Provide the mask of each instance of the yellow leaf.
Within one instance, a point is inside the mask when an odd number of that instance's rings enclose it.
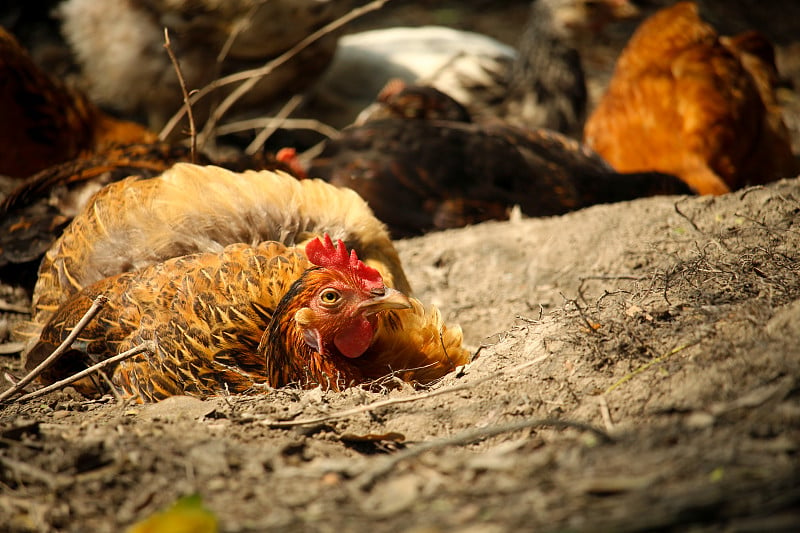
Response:
[[[133,525],[128,529],[126,533],[219,533],[216,516],[203,506],[201,497],[196,494],[179,498],[172,506],[165,510],[158,512],[143,520]]]

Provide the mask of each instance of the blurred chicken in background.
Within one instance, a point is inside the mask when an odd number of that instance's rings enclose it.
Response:
[[[11,34],[0,28],[0,147],[0,174],[21,179],[50,166],[101,151],[117,143],[151,142],[156,140],[156,135],[141,125],[128,121],[119,120],[104,112],[87,97],[44,72],[35,64],[28,53]]]
[[[719,36],[714,28],[703,20],[695,3],[681,2],[658,12],[641,24],[622,52],[606,93],[588,120],[585,129],[585,142],[621,172],[659,171],[678,175],[698,194],[722,194],[747,185],[761,184],[798,174],[797,162],[791,151],[791,140],[774,93],[777,77],[773,47],[764,36],[752,31],[728,38]]]
[[[536,0],[530,4],[526,23],[516,49],[483,34],[438,26],[384,28],[346,35],[342,38],[330,68],[310,92],[304,113],[338,127],[343,127],[355,121],[359,112],[373,102],[381,88],[391,79],[399,79],[408,84],[431,86],[444,92],[464,106],[475,117],[499,117],[516,126],[547,128],[579,137],[585,116],[587,97],[583,68],[573,42],[582,33],[600,33],[609,22],[634,16],[638,10],[627,0]]]
[[[89,96],[100,105],[108,106],[128,116],[140,116],[151,129],[159,130],[182,104],[181,92],[173,66],[164,51],[164,28],[169,28],[173,50],[179,59],[188,89],[199,89],[223,75],[261,66],[289,49],[311,33],[346,13],[361,2],[345,0],[231,0],[223,2],[208,0],[65,0],[58,8],[63,33],[77,60]],[[240,103],[243,108],[257,108],[261,115],[283,98],[300,92],[318,77],[330,61],[336,48],[337,34],[332,33],[310,45],[257,84]],[[196,109],[198,117],[207,115],[209,102],[201,100]]]
[[[320,177],[336,185],[352,188],[365,198],[378,217],[388,225],[394,237],[417,235],[430,231],[463,226],[491,219],[504,220],[516,204],[527,216],[551,216],[595,204],[627,200],[655,194],[683,194],[691,191],[674,176],[658,173],[620,173],[611,168],[601,157],[579,142],[553,130],[518,128],[496,119],[474,123],[466,109],[443,92],[427,86],[407,86],[397,79],[386,86],[366,123],[345,128],[339,138],[328,141],[321,154],[312,160],[307,173],[310,177]]]

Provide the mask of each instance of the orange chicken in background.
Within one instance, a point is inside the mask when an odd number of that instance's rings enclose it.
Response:
[[[701,18],[697,5],[692,2],[680,2],[656,13],[640,25],[620,55],[607,91],[587,121],[584,131],[585,142],[620,172],[658,171],[677,175],[699,194],[722,194],[748,185],[761,184],[796,175],[799,166],[791,151],[790,138],[774,93],[777,74],[772,45],[757,32],[748,32],[732,37],[720,37],[714,28]]]

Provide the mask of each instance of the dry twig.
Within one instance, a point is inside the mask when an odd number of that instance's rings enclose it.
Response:
[[[289,100],[260,132],[256,136],[252,142],[246,147],[245,152],[248,155],[252,155],[259,151],[266,141],[278,128],[282,126],[284,122],[303,100],[302,95],[293,95]]]
[[[726,252],[731,253],[730,248],[726,244],[716,237],[712,235],[709,235],[698,226],[694,221],[694,220],[680,210],[679,203],[692,197],[687,197],[679,200],[674,203],[673,206],[676,213],[687,221],[697,233],[706,237]]]
[[[669,357],[701,342],[702,339],[697,339],[686,344],[681,345],[650,361],[644,364],[622,378],[606,389],[603,393],[605,395],[611,392],[637,375],[648,369],[654,365],[664,361]]]
[[[374,0],[374,1],[354,9],[342,17],[324,26],[306,37],[284,53],[259,68],[242,71],[218,79],[194,93],[189,102],[185,103],[166,124],[159,135],[162,140],[169,135],[177,123],[187,111],[189,104],[194,103],[217,89],[233,83],[243,82],[222,101],[220,105],[209,118],[200,135],[200,146],[210,135],[219,120],[228,110],[237,101],[253,87],[260,79],[269,74],[303,50],[318,40],[357,18],[380,8],[390,0]]]
[[[72,344],[89,323],[99,312],[108,300],[104,295],[100,295],[94,301],[92,305],[61,344],[43,361],[12,387],[0,394],[0,402],[4,401],[8,398],[16,394],[20,391],[50,366],[70,348]]]
[[[191,162],[196,163],[197,135],[195,122],[190,100],[190,94],[186,86],[185,80],[183,75],[177,58],[172,49],[168,30],[165,26],[164,31],[164,47],[174,67],[182,92],[184,104],[186,108],[187,116],[189,124],[190,146]]]
[[[334,127],[314,119],[286,118],[281,121],[281,127],[291,129],[305,129],[317,132],[326,137],[332,139],[340,137],[340,132]],[[275,117],[260,117],[258,118],[248,119],[222,124],[217,127],[216,134],[220,136],[247,130],[270,127],[276,121]]]
[[[10,312],[20,314],[26,314],[30,313],[30,309],[26,306],[15,304],[10,303],[4,300],[0,300],[0,311]]]
[[[367,489],[381,477],[389,473],[396,465],[405,460],[417,457],[429,451],[446,447],[464,445],[480,441],[498,435],[535,427],[553,426],[560,429],[573,428],[590,432],[606,444],[614,441],[608,434],[597,428],[588,424],[573,421],[544,418],[517,421],[495,426],[467,430],[455,435],[426,442],[413,446],[388,456],[379,464],[361,475],[358,484],[363,489]]]
[[[64,474],[46,471],[26,462],[20,461],[0,455],[0,465],[12,472],[27,483],[34,482],[43,484],[52,489],[66,487],[72,484],[74,481],[72,477]]]
[[[562,292],[558,292],[565,301],[565,305],[570,304],[574,305],[584,323],[585,323],[588,330],[592,333],[599,336],[605,336],[599,330],[600,324],[595,323],[590,320],[584,309],[577,300],[578,299],[573,298],[571,299],[566,297]]]
[[[606,429],[606,431],[610,432],[614,430],[614,425],[611,417],[610,412],[607,401],[604,395],[598,396],[598,401],[602,418]]]
[[[155,345],[152,341],[146,341],[141,344],[129,350],[99,362],[71,376],[40,389],[20,397],[15,400],[21,402],[36,398],[53,391],[61,388],[108,366],[139,354],[146,352],[155,353],[156,350]]]
[[[516,366],[504,368],[480,379],[470,382],[409,396],[378,401],[368,404],[316,417],[286,421],[280,421],[269,419],[261,420],[260,424],[275,428],[286,428],[304,425],[313,425],[362,413],[370,412],[381,408],[404,403],[414,402],[442,395],[469,389],[503,375],[521,371],[542,361],[549,357],[549,353]]]

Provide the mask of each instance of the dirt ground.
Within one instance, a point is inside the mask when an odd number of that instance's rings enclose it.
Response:
[[[281,390],[258,396],[199,400],[182,397],[149,406],[120,405],[112,398],[89,402],[67,391],[0,411],[0,515],[10,531],[114,531],[171,503],[179,496],[199,492],[225,531],[512,531],[516,530],[575,531],[677,530],[718,531],[795,530],[800,523],[798,453],[800,438],[800,264],[797,253],[800,246],[800,179],[717,198],[659,198],[592,208],[561,217],[493,223],[398,242],[402,258],[419,297],[442,306],[450,322],[460,322],[478,357],[471,365],[426,391],[403,390],[384,393]],[[14,367],[17,359],[10,355],[3,366]]]
[[[474,362],[426,390],[321,392],[284,389],[257,395],[198,400],[179,396],[152,406],[127,405],[111,397],[90,401],[67,389],[34,401],[0,407],[0,530],[12,532],[116,532],[190,494],[200,494],[224,532],[315,531],[378,531],[412,533],[538,531],[800,531],[800,285],[800,178],[717,197],[664,197],[594,207],[560,217],[497,222],[398,241],[401,258],[419,299],[438,305],[449,323],[460,323],[476,356]],[[18,355],[0,354],[1,369],[20,375]],[[3,301],[20,297],[8,287],[1,287]],[[0,330],[16,316],[7,313]]]

